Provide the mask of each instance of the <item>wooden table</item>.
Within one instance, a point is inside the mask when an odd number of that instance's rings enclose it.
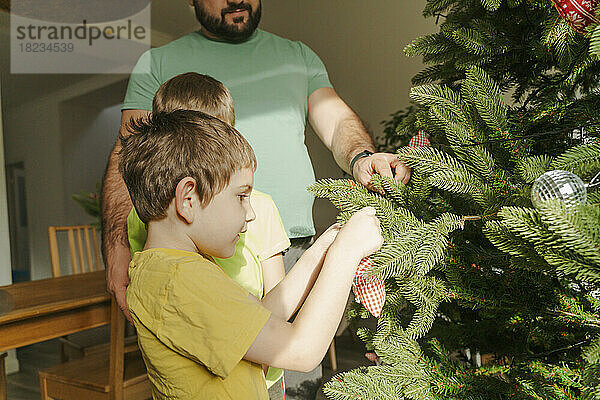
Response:
[[[110,320],[110,314],[111,298],[106,289],[105,271],[100,271],[14,284],[0,287],[0,352],[51,339],[76,332],[108,324]],[[4,375],[0,379],[0,394],[5,388],[1,387]]]

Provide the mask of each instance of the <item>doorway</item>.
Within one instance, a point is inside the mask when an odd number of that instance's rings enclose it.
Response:
[[[29,232],[27,212],[27,206],[25,190],[25,169],[23,161],[6,165],[9,224],[9,228],[11,255],[11,270],[13,283],[27,281],[31,279],[29,239]]]

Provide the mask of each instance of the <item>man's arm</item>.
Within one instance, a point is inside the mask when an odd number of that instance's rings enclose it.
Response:
[[[120,139],[118,138],[110,155],[103,180],[101,205],[102,209],[102,251],[106,266],[108,291],[114,295],[118,304],[128,320],[132,322],[126,303],[125,297],[126,289],[129,283],[128,272],[128,266],[130,259],[130,253],[127,235],[127,227],[126,220],[132,206],[128,192],[119,170],[119,152],[121,148]],[[130,120],[148,115],[149,111],[141,110],[123,110],[119,135],[129,135],[126,127]]]
[[[396,155],[388,153],[376,153],[368,157],[358,159],[353,166],[354,171],[350,171],[350,164],[353,157],[364,150],[375,152],[375,147],[372,139],[357,115],[337,94],[333,88],[323,87],[313,92],[308,99],[308,115],[309,121],[316,133],[325,145],[332,153],[338,165],[361,183],[371,189],[369,182],[373,174],[377,173],[387,177],[393,177],[398,181],[406,184],[410,177],[410,169],[401,162]]]

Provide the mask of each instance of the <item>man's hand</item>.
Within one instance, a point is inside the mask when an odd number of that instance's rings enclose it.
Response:
[[[375,192],[375,188],[369,183],[374,174],[378,174],[385,177],[393,178],[397,181],[407,185],[410,178],[411,170],[403,163],[398,159],[397,155],[389,153],[376,153],[369,156],[358,159],[354,164],[352,174],[355,179],[369,189]]]
[[[106,271],[107,277],[107,288],[110,293],[113,294],[120,308],[128,321],[133,325],[133,321],[128,309],[126,302],[126,289],[129,284],[128,267],[130,260],[130,253],[129,248],[120,244],[116,244],[110,253],[110,260],[106,263],[107,267]]]
[[[357,153],[364,150],[375,151],[373,140],[360,119],[354,112],[337,94],[333,89],[324,87],[313,92],[308,98],[308,113],[309,121],[315,132],[328,149],[330,149],[337,163],[344,171],[348,172],[360,183],[369,189],[374,190],[373,186],[368,183],[375,172],[386,177],[391,177],[404,184],[408,183],[410,176],[410,168],[403,164],[396,155],[388,153],[376,153],[370,156],[359,159],[353,164],[353,171],[349,171],[350,161]]]

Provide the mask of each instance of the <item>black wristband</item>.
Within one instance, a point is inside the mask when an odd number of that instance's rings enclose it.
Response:
[[[355,176],[353,174],[353,169],[354,165],[358,159],[365,157],[367,157],[373,154],[374,153],[368,150],[365,150],[361,152],[354,156],[350,163],[350,172],[351,176]]]

